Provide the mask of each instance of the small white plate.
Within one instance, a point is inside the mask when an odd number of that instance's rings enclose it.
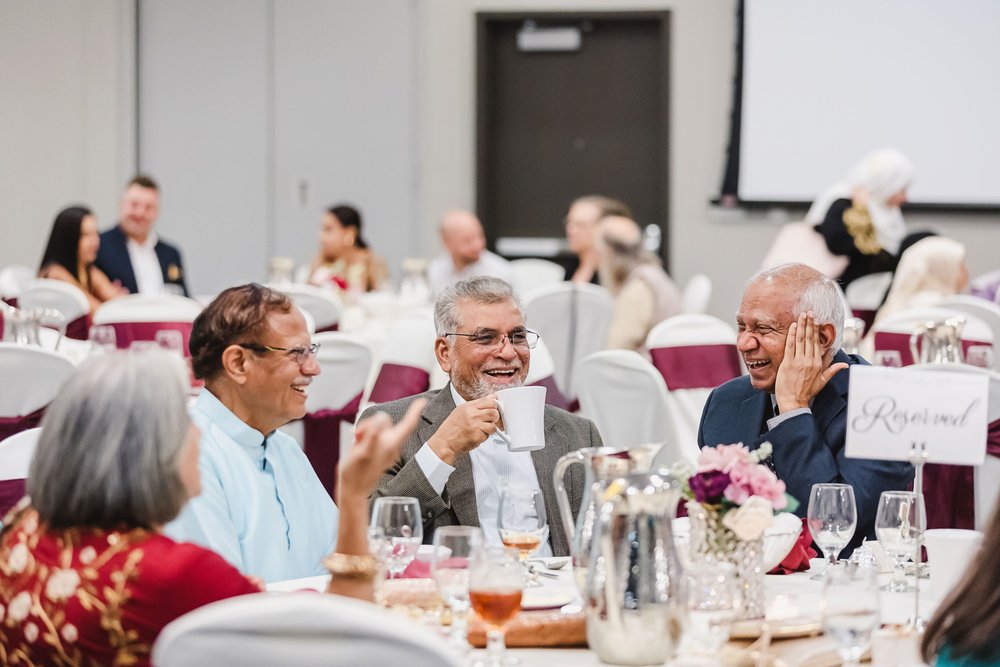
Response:
[[[522,610],[534,610],[557,609],[573,602],[575,598],[574,592],[569,589],[552,588],[543,586],[538,588],[526,588],[523,592],[521,607]]]

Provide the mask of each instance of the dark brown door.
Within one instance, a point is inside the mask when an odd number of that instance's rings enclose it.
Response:
[[[491,246],[501,237],[563,238],[563,218],[572,199],[586,194],[605,194],[629,203],[640,225],[658,224],[665,233],[661,256],[667,258],[668,144],[669,12],[594,14],[504,14],[486,13],[478,14],[477,203]],[[518,33],[532,28],[573,28],[579,31],[579,47],[574,50],[524,50],[518,46]],[[542,49],[566,48],[565,40],[556,39]]]

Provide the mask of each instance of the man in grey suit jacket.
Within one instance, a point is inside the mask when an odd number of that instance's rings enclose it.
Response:
[[[435,306],[436,358],[451,380],[445,388],[421,394],[429,400],[417,429],[404,444],[400,459],[380,480],[371,496],[412,496],[419,500],[423,517],[425,542],[431,541],[435,527],[447,525],[482,526],[488,543],[500,543],[495,521],[503,487],[541,489],[549,528],[549,544],[538,549],[540,554],[568,555],[569,549],[552,485],[552,472],[557,460],[571,450],[602,445],[600,436],[593,422],[547,405],[545,409],[545,448],[530,452],[510,452],[495,433],[501,425],[494,392],[523,383],[537,335],[525,328],[524,313],[509,284],[496,278],[480,277],[462,281],[440,293]],[[566,486],[573,509],[578,510],[583,494],[583,474],[575,465],[567,476]],[[371,407],[362,417],[381,409],[396,422],[418,395]]]

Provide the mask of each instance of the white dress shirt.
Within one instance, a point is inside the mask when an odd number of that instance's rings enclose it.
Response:
[[[159,238],[152,232],[142,244],[130,237],[126,241],[129,257],[137,283],[138,292],[145,294],[156,294],[164,292],[164,283],[162,269],[155,248]]]
[[[460,270],[456,269],[454,262],[450,254],[444,254],[432,260],[427,269],[428,283],[432,293],[437,294],[445,288],[465,279],[480,276],[487,276],[499,278],[511,284],[513,273],[509,261],[485,249],[476,262]]]
[[[502,546],[497,521],[501,491],[506,487],[541,490],[530,452],[510,452],[506,444],[499,436],[491,435],[478,447],[470,452],[474,481],[479,522],[487,544]],[[449,477],[455,468],[441,460],[426,442],[414,457],[436,493],[441,494]],[[547,537],[534,555],[540,557],[547,557],[553,555]],[[456,407],[466,402],[452,385],[448,384]]]

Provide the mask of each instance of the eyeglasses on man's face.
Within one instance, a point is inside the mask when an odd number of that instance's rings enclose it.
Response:
[[[288,357],[301,366],[316,355],[320,347],[320,343],[312,343],[306,347],[299,347],[291,348],[271,346],[255,343],[240,343],[239,346],[259,353],[276,352],[286,352]]]
[[[538,333],[527,329],[516,329],[508,333],[504,333],[491,329],[479,329],[472,333],[448,332],[443,336],[458,336],[467,338],[474,345],[484,348],[502,347],[507,339],[514,348],[529,349],[535,347],[540,337]]]

